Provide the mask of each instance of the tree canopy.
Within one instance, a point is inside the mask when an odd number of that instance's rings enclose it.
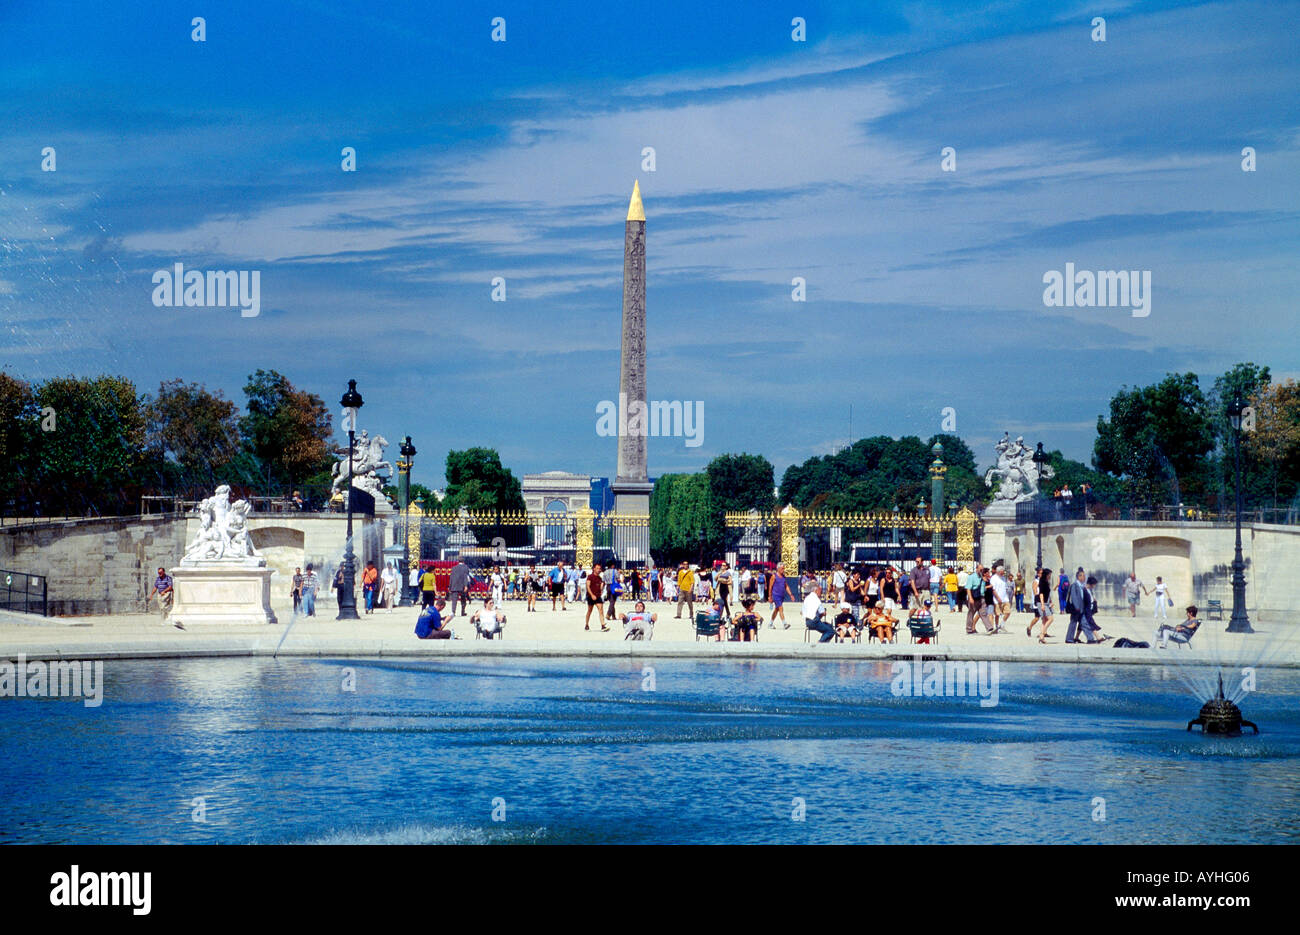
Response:
[[[482,447],[474,447],[462,451],[450,450],[446,456],[445,473],[447,484],[445,497],[440,506],[443,510],[457,510],[462,507],[472,510],[524,511],[524,503],[520,481],[509,469],[504,467],[496,450]]]

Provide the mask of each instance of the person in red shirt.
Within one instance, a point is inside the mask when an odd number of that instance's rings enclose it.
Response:
[[[597,612],[602,632],[606,632],[610,629],[605,622],[603,605],[604,582],[602,576],[602,567],[598,562],[587,577],[586,584],[586,593],[587,607],[584,630],[590,630],[589,621],[593,607]]]

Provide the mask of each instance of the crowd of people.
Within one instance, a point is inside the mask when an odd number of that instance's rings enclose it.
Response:
[[[893,643],[904,623],[931,624],[945,603],[949,614],[963,614],[966,634],[1007,634],[1013,612],[1030,614],[1026,635],[1046,644],[1056,614],[1069,615],[1063,642],[1096,644],[1111,640],[1097,625],[1097,580],[1080,568],[1072,575],[1047,568],[1010,572],[1002,562],[986,567],[978,563],[969,571],[916,556],[911,565],[835,566],[827,572],[789,576],[783,563],[733,569],[726,560],[703,566],[682,561],[675,567],[581,567],[559,561],[553,566],[495,566],[475,571],[462,561],[446,572],[448,585],[440,590],[434,568],[412,570],[408,580],[411,599],[421,605],[420,638],[451,638],[449,624],[458,614],[467,617],[482,637],[498,636],[506,620],[504,606],[517,600],[529,612],[566,610],[573,603],[585,608],[584,630],[610,631],[612,622],[621,622],[627,639],[650,639],[659,616],[646,608],[657,603],[675,605],[675,619],[695,620],[697,604],[716,628],[718,639],[754,640],[761,627],[790,629],[785,604],[800,603],[800,622],[819,635],[819,641],[873,639]],[[1196,607],[1190,606],[1182,623],[1167,622],[1173,596],[1161,576],[1150,588],[1132,572],[1121,588],[1133,618],[1143,597],[1154,595],[1155,645],[1188,641],[1199,626]],[[401,580],[397,567],[368,561],[360,574],[363,613],[397,607]],[[290,583],[294,612],[313,617],[322,579],[311,563],[295,569]],[[172,579],[161,568],[148,597],[157,597],[166,617],[172,597]],[[341,568],[330,583],[341,603],[346,585]],[[470,614],[469,605],[476,595],[483,597],[483,605]]]

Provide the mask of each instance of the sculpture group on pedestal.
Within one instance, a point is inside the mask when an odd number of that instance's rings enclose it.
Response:
[[[218,485],[213,496],[202,500],[197,509],[200,515],[200,528],[187,548],[181,563],[185,566],[211,562],[237,562],[260,567],[265,565],[265,559],[258,556],[249,535],[247,520],[253,507],[243,498],[230,503],[230,486]]]
[[[382,482],[377,474],[382,468],[392,474],[392,465],[384,459],[384,449],[390,444],[384,436],[369,437],[365,429],[355,439],[355,446],[351,451],[352,486],[369,493],[378,503],[386,502]],[[337,493],[348,485],[349,463],[349,450],[345,448],[331,469],[332,479],[332,492]]]
[[[1012,503],[1035,499],[1038,495],[1040,481],[1054,478],[1054,469],[1045,463],[1040,476],[1039,467],[1033,460],[1033,450],[1025,444],[1021,435],[1012,442],[1007,431],[994,448],[998,455],[996,464],[985,473],[985,485],[995,489],[994,502]]]

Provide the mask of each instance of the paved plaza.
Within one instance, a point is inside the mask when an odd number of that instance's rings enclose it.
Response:
[[[469,654],[539,656],[720,656],[871,658],[891,658],[921,652],[928,656],[1009,661],[1144,664],[1164,662],[1217,664],[1237,663],[1300,668],[1300,630],[1268,617],[1252,621],[1256,634],[1226,634],[1226,621],[1207,620],[1189,647],[1154,648],[1154,625],[1149,615],[1099,614],[1097,620],[1104,634],[1152,643],[1153,649],[1115,648],[1112,641],[1101,645],[1065,645],[1068,614],[1054,618],[1046,645],[1025,634],[1031,616],[1014,612],[1004,635],[965,634],[963,614],[940,611],[941,632],[938,644],[912,644],[905,628],[895,644],[807,643],[798,605],[786,605],[791,628],[761,629],[757,643],[696,641],[690,621],[674,618],[675,605],[650,603],[647,609],[660,615],[652,642],[625,641],[620,623],[601,633],[593,618],[592,631],[583,631],[584,607],[552,612],[548,603],[529,614],[523,601],[507,601],[505,639],[480,641],[464,615],[451,621],[457,640],[418,640],[413,634],[417,608],[379,610],[356,621],[336,621],[337,606],[331,600],[318,603],[316,618],[298,616],[279,650],[281,655],[320,656],[433,656]],[[0,613],[0,655],[12,657],[21,652],[32,658],[104,658],[272,655],[292,616],[292,606],[274,604],[278,625],[193,626],[183,632],[162,621],[157,613],[39,619]],[[771,615],[771,604],[760,606],[765,620]]]

